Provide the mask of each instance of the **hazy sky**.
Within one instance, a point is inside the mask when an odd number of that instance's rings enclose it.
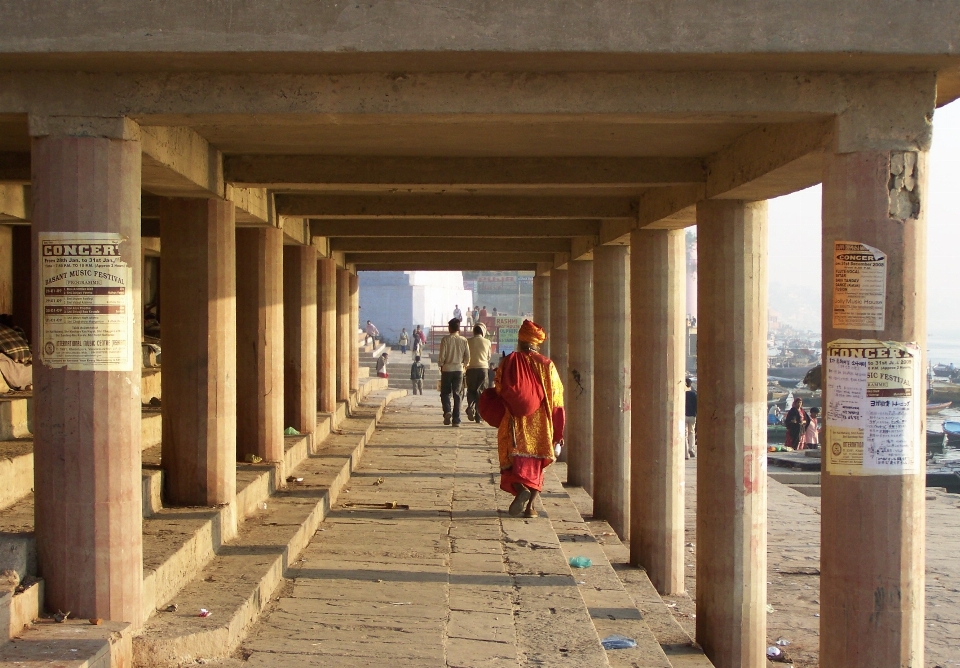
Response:
[[[960,100],[936,111],[934,118],[934,135],[930,158],[930,172],[928,188],[928,327],[931,338],[955,335],[960,343]],[[816,187],[769,201],[769,257],[771,292],[771,309],[783,312],[775,301],[777,293],[793,285],[819,304],[821,255],[820,241],[821,207],[821,187]]]

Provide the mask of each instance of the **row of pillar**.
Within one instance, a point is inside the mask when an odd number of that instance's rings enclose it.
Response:
[[[595,247],[592,260],[574,261],[534,280],[535,318],[549,313],[552,358],[566,367],[568,483],[584,487],[594,498],[594,516],[606,520],[630,545],[631,563],[644,568],[662,595],[684,591],[684,552],[685,249],[684,230],[635,230],[628,244]],[[767,202],[709,200],[698,203],[698,421],[696,556],[697,640],[717,668],[766,666],[766,622]],[[822,477],[821,624],[821,665],[872,668],[922,664],[923,628],[923,473],[861,477],[834,475],[825,470]],[[842,338],[924,342],[924,213],[898,219],[888,191],[896,153],[871,151],[827,156],[823,183],[823,343]],[[852,240],[884,250],[888,260],[886,318],[884,331],[843,331],[832,327],[834,241]],[[925,155],[918,156],[917,199],[925,195]],[[547,295],[563,292],[565,307]]]
[[[162,447],[166,503],[173,505],[215,506],[232,503],[236,493],[236,462],[252,454],[270,462],[283,461],[285,426],[309,435],[316,430],[317,412],[332,412],[359,387],[357,276],[320,257],[313,246],[285,246],[279,228],[236,228],[233,203],[217,199],[163,198],[160,209],[162,260],[160,281],[163,298]],[[45,580],[46,608],[72,610],[74,615],[142,623],[141,455],[140,334],[142,330],[140,222],[140,144],[137,126],[125,121],[120,132],[96,136],[37,136],[33,142],[34,250],[39,235],[64,232],[118,233],[122,258],[131,273],[133,361],[130,369],[82,370],[50,367],[38,360],[34,367],[36,538],[40,573]],[[34,323],[41,322],[42,291],[34,295]],[[33,267],[33,286],[41,286],[39,268]]]

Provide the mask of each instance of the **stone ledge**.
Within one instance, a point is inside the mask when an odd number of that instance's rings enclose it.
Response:
[[[91,624],[88,620],[68,620],[64,623],[56,623],[51,620],[42,620],[23,631],[18,637],[0,646],[0,665],[43,666],[55,666],[59,668],[101,668],[132,666],[131,626],[127,623],[104,621],[98,625]]]
[[[307,545],[357,465],[367,441],[372,435],[387,403],[405,391],[382,392],[371,405],[360,405],[351,417],[296,469],[296,475],[305,479],[279,491],[267,501],[267,506],[244,524],[236,541],[223,545],[207,566],[173,598],[179,606],[177,612],[161,613],[149,621],[134,643],[137,663],[175,666],[202,656],[206,658],[226,657],[238,646],[248,629],[259,617],[290,564]],[[207,618],[197,618],[199,608],[206,608],[214,614]]]

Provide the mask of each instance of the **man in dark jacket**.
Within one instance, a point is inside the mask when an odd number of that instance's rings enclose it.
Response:
[[[686,459],[696,458],[696,428],[697,406],[698,399],[696,390],[692,388],[691,380],[688,377],[685,381],[686,388],[685,399],[686,452]]]

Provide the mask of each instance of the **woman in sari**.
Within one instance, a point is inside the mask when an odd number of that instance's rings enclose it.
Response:
[[[534,504],[543,486],[544,469],[555,461],[555,444],[562,443],[565,418],[563,404],[563,387],[554,363],[538,352],[538,346],[546,340],[544,329],[526,319],[518,333],[518,350],[502,360],[495,377],[495,390],[502,396],[515,396],[517,392],[528,395],[519,398],[524,401],[504,401],[506,411],[498,430],[498,450],[501,473],[500,488],[516,496],[508,511],[511,516],[538,517]],[[511,415],[511,403],[515,409],[520,403],[535,404],[539,398],[537,408],[529,415]],[[522,380],[515,371],[520,368]]]
[[[802,405],[803,403],[802,398],[795,398],[792,406],[786,416],[784,423],[787,432],[785,442],[785,447],[793,449],[801,449],[801,438],[809,422],[809,417]]]

